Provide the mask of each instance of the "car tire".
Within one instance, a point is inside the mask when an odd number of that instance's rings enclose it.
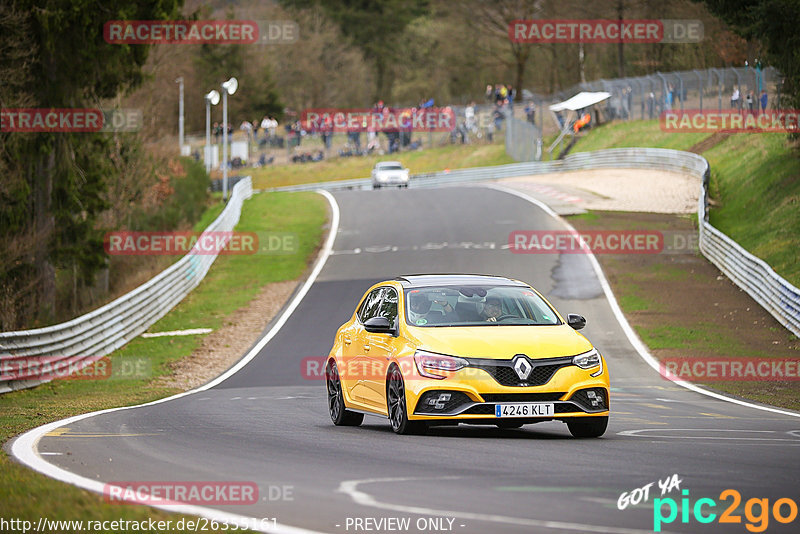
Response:
[[[593,417],[577,418],[567,421],[567,423],[570,433],[576,438],[594,438],[602,436],[605,432],[608,425],[608,416],[602,417]]]
[[[494,424],[499,428],[502,429],[517,429],[522,427],[524,423],[517,421],[501,421]]]
[[[373,189],[377,189],[376,190],[381,188],[381,185],[379,184],[373,184]]]
[[[363,422],[364,414],[347,410],[344,401],[340,378],[336,364],[332,359],[328,364],[326,370],[326,380],[329,414],[334,425],[339,426],[358,426]]]
[[[427,430],[427,424],[422,421],[409,421],[408,414],[404,383],[401,371],[397,366],[393,366],[388,372],[386,385],[387,411],[391,427],[394,432],[398,434],[424,434]]]

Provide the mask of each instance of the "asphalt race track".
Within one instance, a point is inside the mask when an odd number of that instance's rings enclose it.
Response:
[[[677,473],[682,483],[663,497],[688,498],[693,510],[696,500],[707,497],[718,503],[717,509],[702,508],[702,514],[716,513],[716,520],[703,525],[687,510],[687,523],[681,523],[682,513],[663,532],[746,532],[745,504],[750,498],[769,499],[770,512],[775,499],[788,498],[800,504],[800,419],[718,400],[687,390],[661,378],[634,350],[617,321],[586,255],[514,254],[502,247],[512,230],[562,230],[559,222],[522,198],[486,186],[343,192],[334,194],[342,215],[333,251],[320,275],[287,322],[255,358],[234,375],[213,388],[156,405],[98,415],[68,425],[40,439],[37,449],[49,463],[96,481],[253,481],[261,490],[258,504],[215,507],[238,515],[276,519],[279,524],[323,532],[447,532],[467,533],[540,532],[653,532],[653,500],[662,496],[657,482]],[[304,372],[303,359],[328,355],[336,328],[350,317],[356,301],[372,283],[399,275],[426,272],[467,272],[505,275],[528,281],[549,297],[562,314],[579,312],[589,320],[584,334],[604,353],[611,371],[611,424],[603,439],[574,440],[563,423],[553,422],[504,431],[493,427],[465,426],[432,429],[428,436],[395,436],[384,419],[369,416],[360,428],[336,428],[327,415],[324,379]],[[732,514],[741,516],[741,523],[719,524],[719,516],[732,501],[720,501],[721,491],[735,489],[743,498]],[[616,505],[621,494],[652,483],[647,501],[620,511]],[[797,532],[800,519],[782,525],[770,514],[767,532]],[[375,523],[382,518],[395,518],[401,523]]]

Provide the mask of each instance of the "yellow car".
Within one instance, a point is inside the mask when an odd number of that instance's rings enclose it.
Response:
[[[606,431],[609,413],[609,373],[603,357],[578,330],[586,325],[583,316],[570,314],[566,321],[534,288],[517,280],[497,276],[455,275],[409,275],[376,284],[365,293],[350,320],[339,328],[326,364],[326,381],[330,416],[335,425],[359,426],[365,414],[388,417],[394,433],[423,433],[431,425],[492,424],[502,428],[517,428],[525,424],[551,420],[564,421],[574,437],[599,437]]]

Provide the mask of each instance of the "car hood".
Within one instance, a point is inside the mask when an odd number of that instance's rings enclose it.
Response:
[[[554,326],[487,326],[465,327],[408,327],[409,340],[419,348],[437,353],[466,357],[502,359],[510,359],[516,354],[522,353],[533,359],[547,358],[576,355],[590,350],[594,347],[586,338],[566,324]]]

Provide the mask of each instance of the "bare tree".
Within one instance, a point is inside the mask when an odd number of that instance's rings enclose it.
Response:
[[[481,52],[497,59],[513,69],[515,86],[520,90],[525,82],[526,65],[530,57],[533,44],[514,42],[509,38],[509,26],[512,21],[519,19],[530,19],[541,18],[545,10],[545,0],[497,0],[489,2],[485,2],[478,0],[471,0],[453,5],[452,9],[459,13],[466,26],[472,33],[476,33],[487,38],[485,47]]]

